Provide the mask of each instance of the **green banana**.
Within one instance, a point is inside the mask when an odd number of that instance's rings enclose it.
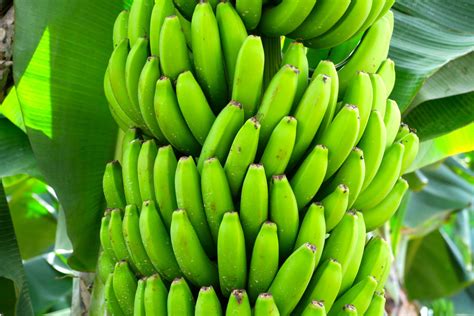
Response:
[[[135,110],[140,111],[138,98],[138,84],[140,75],[145,64],[147,60],[148,54],[148,39],[141,37],[136,40],[134,45],[131,48],[126,61],[125,68],[125,81],[128,95]],[[142,114],[140,113],[142,123],[144,120]]]
[[[399,141],[404,145],[405,149],[401,168],[401,174],[404,174],[406,171],[412,164],[416,157],[418,153],[419,147],[419,139],[418,137],[415,133],[411,132],[404,137]]]
[[[276,224],[278,229],[279,249],[280,258],[285,258],[290,255],[297,237],[299,225],[299,214],[296,199],[289,183],[285,175],[272,176],[270,187],[270,199],[269,203],[270,215],[270,220]]]
[[[218,316],[222,316],[222,308],[218,297],[212,286],[205,286],[200,289],[195,308],[195,316],[205,316],[209,315]]]
[[[377,286],[377,282],[374,277],[368,276],[358,283],[352,287],[335,301],[327,316],[338,315],[338,313],[345,305],[350,304],[354,306],[357,310],[357,312],[363,315],[367,309],[371,301],[373,295]]]
[[[268,290],[278,270],[279,260],[279,244],[276,224],[268,221],[261,225],[260,231],[257,236],[254,244],[250,262],[248,285],[249,296],[252,302],[256,302],[259,293],[263,293]]]
[[[245,25],[248,30],[252,30],[256,28],[260,21],[262,13],[262,0],[236,0],[236,8]]]
[[[345,213],[348,208],[349,192],[349,188],[344,184],[339,184],[333,191],[324,198],[321,202],[324,207],[325,213],[326,231],[329,232],[337,226],[337,225],[342,219]]]
[[[231,190],[233,197],[236,197],[240,191],[248,168],[255,158],[257,152],[260,128],[259,122],[253,117],[245,122],[236,135],[231,146],[229,153],[225,162],[224,168],[229,186]]]
[[[197,167],[201,171],[205,160],[209,158],[216,157],[222,164],[225,161],[235,137],[244,122],[244,113],[241,104],[235,101],[231,101],[219,114],[214,122],[204,143],[198,160]]]
[[[325,316],[326,314],[325,306],[323,301],[317,301],[313,300],[305,309],[301,315],[304,316]]]
[[[407,190],[409,186],[406,180],[399,178],[389,193],[385,196],[381,202],[374,206],[363,210],[364,216],[366,223],[368,231],[371,231],[381,226],[393,216],[397,210],[400,205],[404,195]]]
[[[126,145],[122,160],[122,170],[124,190],[126,200],[127,204],[133,204],[139,206],[142,204],[142,199],[140,193],[139,183],[138,168],[137,169],[139,156],[141,149],[142,141],[137,139],[130,142]]]
[[[115,254],[111,241],[109,233],[109,228],[111,216],[111,211],[109,208],[105,213],[101,220],[100,233],[100,240],[101,246],[104,252],[106,252],[111,259],[115,262],[117,260]]]
[[[167,301],[168,316],[180,315],[185,316],[194,316],[194,304],[195,304],[192,292],[184,278],[176,278],[171,284],[168,296]]]
[[[295,67],[299,70],[297,88],[294,99],[293,104],[293,109],[297,106],[308,86],[309,74],[309,67],[308,60],[306,56],[306,49],[301,42],[294,41],[291,42],[284,55],[282,59],[282,65],[289,64]]]
[[[225,213],[219,228],[217,247],[217,257],[219,277],[220,287],[221,291],[226,298],[231,294],[232,290],[244,288],[247,283],[247,264],[245,242],[244,234],[239,219],[238,213],[234,212]]]
[[[301,100],[293,113],[298,123],[297,125],[296,140],[289,164],[290,168],[294,166],[298,163],[305,153],[313,140],[327,112],[331,96],[332,79],[326,75],[320,74],[314,79],[304,93]]]
[[[174,3],[176,7],[187,19],[191,19],[196,6],[196,0],[173,0]]]
[[[115,260],[104,251],[101,251],[101,252],[98,259],[96,272],[99,277],[100,281],[105,284],[107,281],[108,277],[114,270]]]
[[[363,152],[364,156],[365,170],[365,175],[362,187],[362,191],[368,187],[376,175],[382,161],[385,152],[386,136],[386,132],[385,125],[383,121],[383,117],[379,111],[374,110],[371,114],[364,134],[359,143],[358,146]]]
[[[185,37],[186,43],[189,49],[192,49],[192,46],[191,21],[187,20],[180,12],[178,9],[175,9],[175,13],[177,16],[181,25],[181,29]]]
[[[178,208],[183,209],[186,211],[185,217],[191,222],[196,234],[199,238],[200,243],[204,248],[207,254],[211,257],[215,257],[215,244],[209,226],[208,227],[201,191],[201,180],[196,166],[192,157],[181,157],[178,161],[175,178],[175,189]],[[173,217],[178,216],[173,213]]]
[[[303,312],[311,302],[316,301],[324,302],[325,309],[329,311],[337,296],[338,295],[342,279],[342,270],[341,265],[336,259],[328,259],[316,268],[317,269],[313,275],[309,284],[302,298],[295,309],[295,314],[299,314]]]
[[[295,142],[296,137],[297,123],[296,119],[290,115],[282,118],[273,131],[266,145],[261,158],[260,163],[264,165],[266,174],[268,178],[274,175],[278,175],[284,173],[288,165]]]
[[[173,89],[171,81],[168,77],[163,76],[157,81],[154,99],[154,107],[157,118],[158,124],[164,135],[171,145],[182,152],[190,154],[195,154],[199,153],[200,145],[193,136],[184,119],[180,111],[176,95]]]
[[[387,102],[386,101],[388,97],[387,95],[387,91],[383,78],[379,75],[375,73],[376,74],[370,74],[371,84],[372,82],[373,96],[373,101],[372,108],[373,112],[374,110],[379,112],[382,118],[385,116],[386,106]]]
[[[279,270],[268,291],[273,295],[276,304],[281,314],[288,315],[292,312],[303,295],[305,290],[309,283],[315,268],[316,250],[315,246],[306,242],[290,255],[285,261]]]
[[[151,200],[156,201],[155,191],[154,186],[154,180],[153,169],[158,150],[157,146],[154,140],[148,140],[143,143],[139,153],[138,160],[137,164],[139,185],[140,193],[142,201]]]
[[[375,293],[369,306],[364,315],[369,316],[383,316],[385,313],[385,304],[386,300],[382,292],[375,292]]]
[[[326,231],[324,213],[324,207],[319,203],[312,203],[309,207],[305,214],[301,224],[295,244],[294,249],[295,250],[305,243],[310,243],[316,247],[315,266],[317,266],[320,260],[325,241],[326,235]]]
[[[350,154],[351,150],[356,143],[360,123],[358,107],[351,105],[345,105],[336,116],[326,131],[317,142],[327,147],[328,151],[328,165],[325,180],[329,179],[339,168]],[[340,135],[346,135],[342,140]]]
[[[127,147],[128,149],[130,143],[135,140],[142,140],[142,137],[141,130],[136,127],[132,127],[127,129],[121,138],[121,141],[122,145],[118,154],[120,160],[123,165],[123,154],[127,151]]]
[[[172,224],[170,232],[173,249],[175,255],[180,268],[183,273],[190,282],[197,286],[208,285],[218,286],[218,271],[216,265],[208,258],[190,221],[185,211],[183,210],[176,210],[173,214]],[[198,302],[196,305],[196,314],[198,307]]]
[[[110,213],[110,221],[108,227],[108,233],[110,240],[110,244],[117,260],[118,261],[122,261],[124,260],[131,261],[130,255],[129,255],[125,241],[122,231],[122,226],[121,209],[113,209]]]
[[[125,10],[124,10],[119,13],[114,23],[113,30],[113,46],[116,47],[119,43],[122,40],[128,38],[128,29],[129,11]]]
[[[246,241],[246,249],[250,251],[252,248],[259,232],[261,226],[268,217],[268,188],[266,174],[263,166],[258,164],[253,164],[249,166],[243,183],[240,201],[240,218]]]
[[[339,312],[335,311],[335,315],[340,316],[357,316],[359,315],[357,311],[356,307],[350,304],[346,304]]]
[[[272,37],[286,35],[298,28],[304,21],[311,12],[317,0],[282,0],[280,3],[272,7],[266,7],[263,11],[259,25],[259,29],[264,35]]]
[[[154,203],[151,201],[144,201],[139,217],[139,225],[140,235],[144,248],[149,259],[154,268],[167,280],[171,280],[182,275],[173,251],[169,234],[160,217]]]
[[[224,57],[226,69],[227,81],[229,88],[232,88],[238,55],[241,47],[248,35],[244,24],[231,2],[228,1],[224,2],[220,2],[217,6],[216,15]]]
[[[239,51],[236,62],[232,90],[232,99],[237,101],[243,105],[246,120],[255,114],[259,105],[262,95],[263,77],[265,61],[265,56],[261,38],[250,34],[243,42]]]
[[[120,316],[125,315],[120,306],[114,291],[113,284],[113,274],[110,274],[107,279],[104,290],[105,302],[107,309],[108,313],[115,316]]]
[[[383,272],[385,271],[387,263],[389,262],[391,255],[389,244],[382,238],[377,236],[371,238],[365,247],[362,259],[361,264],[358,271],[357,276],[354,282],[357,283],[365,278],[369,276],[373,276],[379,283],[382,281]]]
[[[290,182],[292,188],[297,202],[298,208],[301,211],[314,197],[318,191],[322,183],[327,170],[328,160],[328,149],[322,145],[317,145],[307,156],[296,171]]]
[[[259,146],[265,146],[273,130],[283,117],[290,113],[297,88],[298,76],[299,71],[291,65],[285,65],[274,76],[268,86],[264,94],[259,108],[256,117],[260,122],[261,126]]]
[[[175,175],[177,167],[177,161],[171,145],[159,147],[156,158],[153,171],[155,194],[157,202],[157,206],[162,219],[168,231],[171,225],[171,220],[173,211],[178,208],[175,190]]]
[[[176,85],[176,94],[180,110],[188,126],[196,140],[202,145],[204,142],[216,118],[210,106],[207,101],[203,91],[190,71],[187,71],[180,74],[178,77]]]
[[[146,315],[152,315],[163,316],[167,315],[167,299],[168,293],[167,289],[165,285],[158,274],[156,274],[146,279],[146,284],[144,293],[144,297],[145,309]]]
[[[410,127],[406,124],[402,122],[400,125],[399,129],[396,136],[395,141],[399,141],[404,137],[410,133],[411,131]]]
[[[150,32],[150,22],[152,9],[154,4],[154,0],[134,0],[131,6],[129,15],[128,26],[128,35],[132,48],[135,43],[140,37],[148,37]]]
[[[251,308],[248,296],[245,290],[234,290],[230,295],[226,310],[226,316],[251,316],[252,314]]]
[[[398,142],[394,144],[387,150],[377,173],[370,185],[363,191],[361,193],[354,204],[354,207],[364,211],[375,206],[384,200],[395,184],[400,174],[403,159],[404,149],[404,145]]]
[[[373,0],[372,3],[370,12],[367,18],[364,23],[360,28],[358,31],[359,33],[360,34],[364,32],[377,21],[377,20],[385,15],[387,11],[383,12],[386,4],[386,0]]]
[[[140,279],[139,281],[138,279],[137,287],[134,299],[134,308],[133,315],[136,316],[146,316],[145,309],[144,294],[145,290],[146,280],[144,279]]]
[[[160,34],[161,32],[162,26],[166,17],[170,16],[175,14],[175,8],[172,0],[155,0],[151,15],[150,24],[150,47],[151,55],[158,57],[159,55]]]
[[[318,0],[310,13],[301,25],[288,35],[292,38],[305,39],[315,38],[322,35],[330,30],[343,17],[351,2],[350,0]]]
[[[387,262],[386,263],[384,267],[383,271],[377,286],[376,291],[380,291],[379,292],[384,290],[385,284],[390,274],[391,267],[393,259],[392,255],[386,257]]]
[[[401,115],[400,110],[395,100],[388,99],[387,102],[386,112],[384,118],[384,122],[386,129],[386,148],[391,146],[395,140],[401,123]]]
[[[377,74],[379,74],[382,78],[385,84],[386,90],[386,96],[390,96],[391,92],[392,92],[395,85],[396,74],[395,69],[395,65],[392,59],[387,59],[383,61],[382,62],[377,70]]]
[[[160,32],[159,53],[161,68],[165,76],[169,77],[173,81],[177,79],[180,73],[191,70],[191,63],[189,58],[186,40],[184,34],[181,29],[181,25],[179,19],[176,15],[173,15],[165,18]]]
[[[353,53],[360,42],[362,38],[364,33],[362,32],[354,36],[350,39],[330,49],[329,52],[328,59],[338,66],[344,65]]]
[[[192,45],[194,61],[194,65],[196,70],[197,79],[206,94],[215,113],[218,113],[225,105],[228,100],[227,91],[227,84],[225,76],[225,72],[224,61],[219,33],[218,24],[209,1],[201,1],[196,6],[193,14],[191,23],[192,35]]]
[[[352,79],[360,70],[368,73],[375,73],[381,64],[387,57],[390,44],[390,41],[393,30],[393,14],[389,13],[383,18],[373,24],[364,36],[361,42],[346,64],[338,71],[340,83],[340,95],[345,92]],[[387,83],[385,88],[388,88]]]
[[[309,47],[322,49],[334,47],[348,40],[354,36],[367,19],[371,10],[372,0],[352,0],[343,17],[328,31],[318,36],[305,41],[305,45]]]
[[[267,293],[263,293],[258,296],[258,297],[255,304],[254,311],[254,316],[280,316],[280,313],[272,295],[273,294]]]
[[[133,315],[134,305],[134,299],[136,291],[137,285],[137,281],[133,273],[130,269],[128,263],[125,261],[121,261],[116,264],[113,275],[112,283],[113,287],[113,291],[119,305],[121,309],[125,315]]]
[[[119,161],[115,160],[106,165],[106,166],[103,178],[103,189],[106,202],[108,208],[122,208],[126,206],[122,175],[122,169]]]

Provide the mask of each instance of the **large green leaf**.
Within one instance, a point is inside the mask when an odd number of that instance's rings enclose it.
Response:
[[[115,17],[123,6],[122,1],[71,0],[67,1],[55,0],[16,0],[15,5],[16,18],[15,59],[14,78],[26,128],[35,156],[48,184],[54,188],[65,212],[69,236],[75,250],[70,259],[70,265],[75,269],[85,271],[93,270],[98,252],[98,230],[103,201],[101,186],[101,178],[105,163],[113,157],[117,128],[110,115],[102,89],[103,76],[112,47],[112,28]]]

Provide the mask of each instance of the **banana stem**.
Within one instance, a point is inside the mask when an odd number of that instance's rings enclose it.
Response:
[[[276,73],[279,69],[281,65],[282,60],[281,47],[281,37],[262,37],[262,42],[265,54],[264,79],[264,89],[266,89],[271,80]]]

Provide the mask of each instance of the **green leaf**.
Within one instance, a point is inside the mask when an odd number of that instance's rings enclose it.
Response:
[[[1,260],[0,271],[0,289],[2,298],[0,301],[0,311],[6,315],[33,315],[33,312],[29,295],[26,281],[24,268],[22,263],[13,225],[4,192],[3,186],[0,182],[0,256]]]
[[[35,156],[48,184],[53,187],[65,212],[69,236],[75,251],[68,261],[73,269],[84,271],[92,271],[95,267],[98,250],[98,228],[103,205],[101,178],[106,162],[112,159],[117,135],[117,128],[111,116],[102,90],[104,73],[112,48],[112,29],[115,18],[124,5],[121,1],[72,0],[68,1],[48,0],[17,0],[15,4],[16,14],[15,61],[14,78],[26,128]]]
[[[20,105],[17,97],[16,88],[13,86],[8,93],[6,97],[0,107],[0,112],[19,128],[25,132],[27,131],[24,125],[23,118],[21,111]]]

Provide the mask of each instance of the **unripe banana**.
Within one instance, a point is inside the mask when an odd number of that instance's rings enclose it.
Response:
[[[339,184],[334,190],[334,191],[327,195],[321,202],[324,207],[325,213],[326,229],[329,233],[342,219],[345,213],[348,208],[349,192],[349,188],[344,184]]]
[[[158,123],[164,135],[171,145],[179,150],[179,151],[190,154],[199,154],[200,146],[192,134],[185,121],[180,111],[177,99],[171,83],[170,79],[166,77],[162,77],[156,82],[156,87],[154,101],[154,107]]]
[[[214,240],[217,244],[218,238],[220,224],[226,212],[232,211],[235,209],[233,204],[231,191],[223,168],[217,158],[209,158],[204,162],[204,166],[202,170],[201,185],[202,194],[207,222]]]
[[[385,152],[386,136],[386,132],[385,125],[383,121],[383,117],[379,111],[372,111],[365,132],[358,145],[359,148],[363,151],[365,166],[365,175],[362,187],[362,191],[368,187],[376,175],[382,161]]]
[[[204,143],[197,163],[198,169],[201,171],[205,160],[209,158],[216,157],[222,163],[224,163],[236,135],[244,122],[244,113],[241,104],[235,101],[231,101],[219,114],[214,122]]]
[[[308,86],[309,74],[309,67],[308,60],[306,56],[306,49],[301,42],[293,41],[295,42],[291,42],[284,55],[282,61],[282,65],[288,64],[295,67],[299,70],[297,88],[294,99],[293,104],[293,108],[296,108],[302,97],[305,91]]]
[[[360,34],[364,32],[375,22],[380,18],[384,16],[387,11],[383,12],[386,4],[386,0],[373,0],[372,2],[371,9],[369,15],[362,26],[360,28],[358,32]]]
[[[296,199],[289,183],[285,175],[279,175],[277,176],[273,176],[270,187],[270,201],[269,205],[270,211],[270,220],[276,224],[278,229],[279,249],[280,258],[285,258],[290,255],[297,237],[299,225],[299,214]]]
[[[180,22],[177,16],[173,15],[165,18],[161,29],[159,47],[159,53],[161,68],[165,76],[169,77],[173,81],[177,79],[180,73],[191,70],[191,63],[189,59],[187,46],[185,37],[182,31]]]
[[[106,202],[108,208],[122,208],[126,206],[125,197],[123,184],[122,173],[122,169],[119,161],[115,160],[106,165],[106,166],[103,178],[103,189]]]
[[[363,211],[367,227],[367,231],[371,231],[381,226],[390,219],[397,210],[400,205],[403,198],[409,186],[406,180],[399,178],[391,190],[383,199],[380,203],[373,207],[365,209]]]
[[[360,120],[358,108],[353,105],[345,105],[336,116],[326,131],[317,142],[327,147],[328,151],[328,168],[325,176],[325,180],[329,179],[340,167],[349,155],[356,142],[359,131]],[[346,135],[342,140],[340,135]]]
[[[386,112],[384,118],[384,122],[386,129],[386,148],[390,147],[394,142],[398,132],[399,127],[401,123],[401,115],[400,110],[396,102],[396,101],[389,99],[387,102]]]
[[[101,251],[101,252],[98,259],[96,271],[100,281],[105,284],[107,281],[109,275],[114,272],[115,260],[110,256],[109,256],[107,252],[103,251]]]
[[[120,316],[125,315],[120,306],[114,291],[113,286],[113,274],[110,274],[107,279],[104,290],[105,302],[108,313],[115,316]]]
[[[110,239],[110,243],[115,255],[116,261],[123,261],[125,260],[130,262],[131,260],[130,256],[128,252],[122,231],[122,226],[121,209],[113,209],[110,214],[110,221],[108,227],[108,234]]]
[[[285,65],[274,76],[268,86],[263,96],[261,104],[256,115],[261,124],[260,139],[259,146],[263,149],[276,125],[280,122],[282,118],[290,113],[297,88],[298,76],[299,71],[291,65]]]
[[[172,0],[156,0],[151,14],[150,25],[150,48],[152,56],[159,56],[160,35],[163,23],[166,17],[170,16],[175,14],[175,8]]]
[[[405,147],[402,164],[401,169],[401,174],[404,174],[406,171],[412,164],[416,157],[418,153],[419,147],[419,139],[418,137],[415,133],[411,132],[409,134],[403,137],[400,141],[404,146]]]
[[[109,233],[110,218],[111,220],[110,210],[107,210],[102,218],[101,222],[100,231],[100,240],[101,246],[104,252],[106,252],[111,259],[115,262],[117,260],[116,257],[115,253],[113,249]]]
[[[265,61],[265,56],[261,38],[257,36],[251,35],[246,38],[242,44],[237,57],[235,68],[235,74],[233,79],[232,94],[232,99],[237,101],[243,105],[246,120],[255,114],[260,103],[262,93],[263,77]]]
[[[240,218],[246,241],[246,248],[250,251],[253,246],[258,233],[262,224],[268,217],[268,188],[266,174],[263,166],[258,164],[253,164],[249,167],[243,183],[240,201]]]
[[[364,211],[373,207],[380,203],[388,194],[395,184],[400,174],[403,159],[404,147],[402,143],[395,143],[386,151],[380,167],[376,175],[370,184],[359,196],[354,205],[354,207]]]
[[[142,140],[142,137],[141,130],[136,127],[131,127],[126,130],[121,140],[122,142],[121,151],[118,155],[120,156],[120,160],[123,166],[123,155],[127,150],[128,147],[130,143],[131,142],[135,140]]]
[[[154,2],[153,0],[134,0],[131,6],[130,10],[128,26],[128,38],[129,36],[131,46],[133,46],[140,37],[148,37],[150,33],[150,24],[151,14]]]
[[[262,224],[260,231],[257,236],[253,248],[250,264],[248,286],[249,295],[252,302],[256,301],[259,294],[267,291],[271,284],[278,270],[279,260],[279,244],[278,240],[277,227],[274,223],[268,221]]]
[[[126,61],[125,70],[125,79],[128,95],[135,110],[140,111],[139,103],[138,98],[138,88],[139,78],[143,68],[147,60],[148,54],[148,38],[139,37],[135,42],[131,48]],[[143,116],[140,114],[143,122]]]
[[[231,295],[230,295],[226,310],[226,316],[251,316],[252,314],[251,308],[248,296],[245,290],[236,290],[232,291]]]
[[[192,0],[175,0],[173,1],[176,7],[187,19],[191,19],[192,16],[196,6],[196,2],[198,1]]]
[[[258,296],[254,309],[254,316],[280,316],[280,313],[272,295],[273,294],[267,293],[263,293]]]
[[[306,243],[310,243],[316,247],[315,266],[317,266],[320,260],[324,246],[326,235],[326,231],[324,213],[324,208],[322,204],[316,203],[312,203],[309,207],[305,214],[301,224],[297,239],[295,243],[294,250],[298,249],[302,245]]]
[[[140,206],[142,202],[139,185],[138,168],[138,159],[140,152],[142,144],[140,140],[137,139],[132,141],[126,145],[122,160],[122,170],[124,190],[125,195],[127,204],[132,204]]]
[[[305,309],[301,315],[304,316],[325,316],[326,314],[325,306],[323,301],[317,301],[313,300]]]
[[[291,116],[285,116],[278,124],[273,131],[266,145],[261,158],[260,163],[264,165],[266,174],[268,178],[274,175],[278,175],[284,173],[289,162],[293,148],[295,143],[297,126],[297,122],[295,118]]]
[[[177,8],[175,11],[181,25],[181,29],[185,37],[186,43],[189,49],[191,50],[192,48],[192,40],[191,21],[186,19],[180,12]],[[191,54],[191,51],[188,52]]]
[[[224,168],[233,197],[235,197],[239,194],[248,168],[255,158],[257,152],[260,128],[259,122],[253,117],[245,122],[235,137],[225,163]]]
[[[133,315],[134,305],[134,299],[136,291],[137,285],[137,281],[133,273],[130,269],[128,263],[125,261],[121,261],[116,264],[114,271],[112,283],[113,285],[113,290],[118,303],[121,309],[125,315]]]
[[[383,119],[384,115],[385,116],[386,107],[388,95],[387,97],[387,90],[383,79],[380,75],[376,74],[370,74],[371,84],[372,82],[373,98],[372,111],[378,111]]]
[[[181,157],[177,166],[175,180],[175,189],[178,208],[182,209],[186,211],[185,215],[181,215],[181,217],[185,216],[191,223],[199,239],[200,243],[205,249],[207,254],[211,257],[215,257],[215,244],[207,222],[201,191],[201,182],[199,174],[193,159],[192,157]],[[175,216],[173,212],[173,217]]]
[[[295,166],[301,159],[313,140],[326,114],[330,102],[332,82],[331,78],[321,74],[314,79],[306,90],[294,113],[294,116],[298,122],[297,127],[296,140],[292,155],[289,163],[290,167]]]
[[[262,12],[263,0],[236,0],[236,8],[245,25],[248,30],[252,30],[256,28],[260,21]]]
[[[350,304],[354,306],[357,310],[357,312],[363,315],[369,306],[376,287],[377,286],[377,282],[374,277],[368,276],[358,283],[356,284],[336,300],[334,304],[328,314],[330,316],[334,315],[338,315],[339,312],[345,305]]]
[[[208,258],[190,221],[185,211],[183,210],[176,210],[173,214],[172,224],[170,233],[173,249],[178,263],[181,270],[188,280],[196,286],[211,285],[216,286],[218,283],[218,273],[216,265]],[[198,309],[198,302],[196,305],[196,314]]]
[[[157,207],[160,213],[162,219],[168,230],[168,232],[171,225],[171,220],[173,211],[178,208],[177,206],[175,190],[175,176],[177,165],[177,160],[172,148],[169,144],[168,146],[160,147],[157,154],[153,170],[154,176],[154,182],[155,194],[157,202]]]
[[[386,300],[382,292],[375,292],[375,293],[369,306],[364,315],[367,316],[383,316],[385,313],[385,304]]]
[[[139,218],[139,222],[140,236],[144,246],[147,255],[152,265],[162,276],[168,280],[171,280],[182,275],[172,249],[171,241],[167,229],[164,225],[153,202],[151,201],[144,201]]]
[[[308,155],[295,173],[290,182],[292,188],[300,211],[312,200],[318,191],[322,183],[327,170],[328,160],[328,149],[322,145],[317,145]]]
[[[392,92],[395,85],[396,74],[395,69],[395,65],[392,59],[385,59],[380,65],[377,71],[377,75],[378,73],[382,78],[385,84],[386,90],[386,96],[390,96],[391,92]]]
[[[167,315],[167,300],[168,292],[166,287],[158,274],[156,274],[146,279],[146,284],[144,293],[144,297],[145,309],[146,315],[154,315],[163,316]]]
[[[281,314],[288,315],[292,312],[303,295],[315,269],[316,249],[314,245],[306,243],[291,254],[285,261],[279,270],[268,291],[273,295],[276,304]]]
[[[335,311],[335,315],[340,316],[357,316],[359,315],[357,311],[356,307],[350,304],[348,304],[344,306],[339,312]]]
[[[168,296],[167,301],[168,316],[180,315],[185,316],[194,316],[194,304],[195,304],[192,292],[184,278],[176,278],[171,284]]]
[[[202,145],[204,142],[216,118],[210,106],[207,101],[203,91],[190,71],[186,71],[179,75],[176,85],[176,94],[181,112],[188,126],[196,140]]]
[[[368,276],[373,276],[378,282],[382,281],[383,272],[385,271],[387,263],[389,263],[391,255],[390,248],[387,242],[383,238],[376,236],[371,238],[365,247],[364,252],[357,276],[354,282],[357,283],[362,280]]]
[[[225,76],[225,70],[218,25],[210,3],[206,1],[201,1],[196,6],[193,14],[191,23],[192,35],[192,45],[194,61],[194,65],[196,70],[197,79],[211,103],[214,113],[218,113],[225,105],[228,100],[227,89],[227,84]]]
[[[222,308],[218,297],[212,286],[205,286],[200,289],[198,297],[196,303],[195,312],[195,316],[205,316],[209,315],[222,316]]]
[[[244,24],[231,2],[225,1],[227,2],[221,2],[217,5],[216,16],[219,29],[221,43],[225,59],[227,80],[229,88],[232,88],[238,55],[243,42],[244,42],[248,35]]]
[[[284,0],[272,7],[266,7],[263,12],[259,26],[260,31],[267,36],[272,37],[289,34],[300,26],[310,13],[316,2],[316,0]]]
[[[154,183],[154,179],[153,168],[155,161],[157,155],[158,149],[154,140],[148,140],[143,143],[139,153],[137,165],[139,185],[140,193],[142,201],[150,200],[155,201],[156,199],[155,194]]]
[[[410,127],[406,124],[402,122],[400,125],[399,129],[396,136],[395,141],[400,141],[400,140],[411,132]]]
[[[124,39],[128,38],[128,29],[129,11],[125,10],[124,10],[119,13],[114,23],[113,30],[113,46],[116,47],[119,43],[121,41]]]
[[[134,299],[134,308],[133,315],[136,316],[144,316],[146,315],[145,308],[145,301],[144,301],[146,281],[145,279],[140,279],[139,281],[138,279],[137,287]]]

